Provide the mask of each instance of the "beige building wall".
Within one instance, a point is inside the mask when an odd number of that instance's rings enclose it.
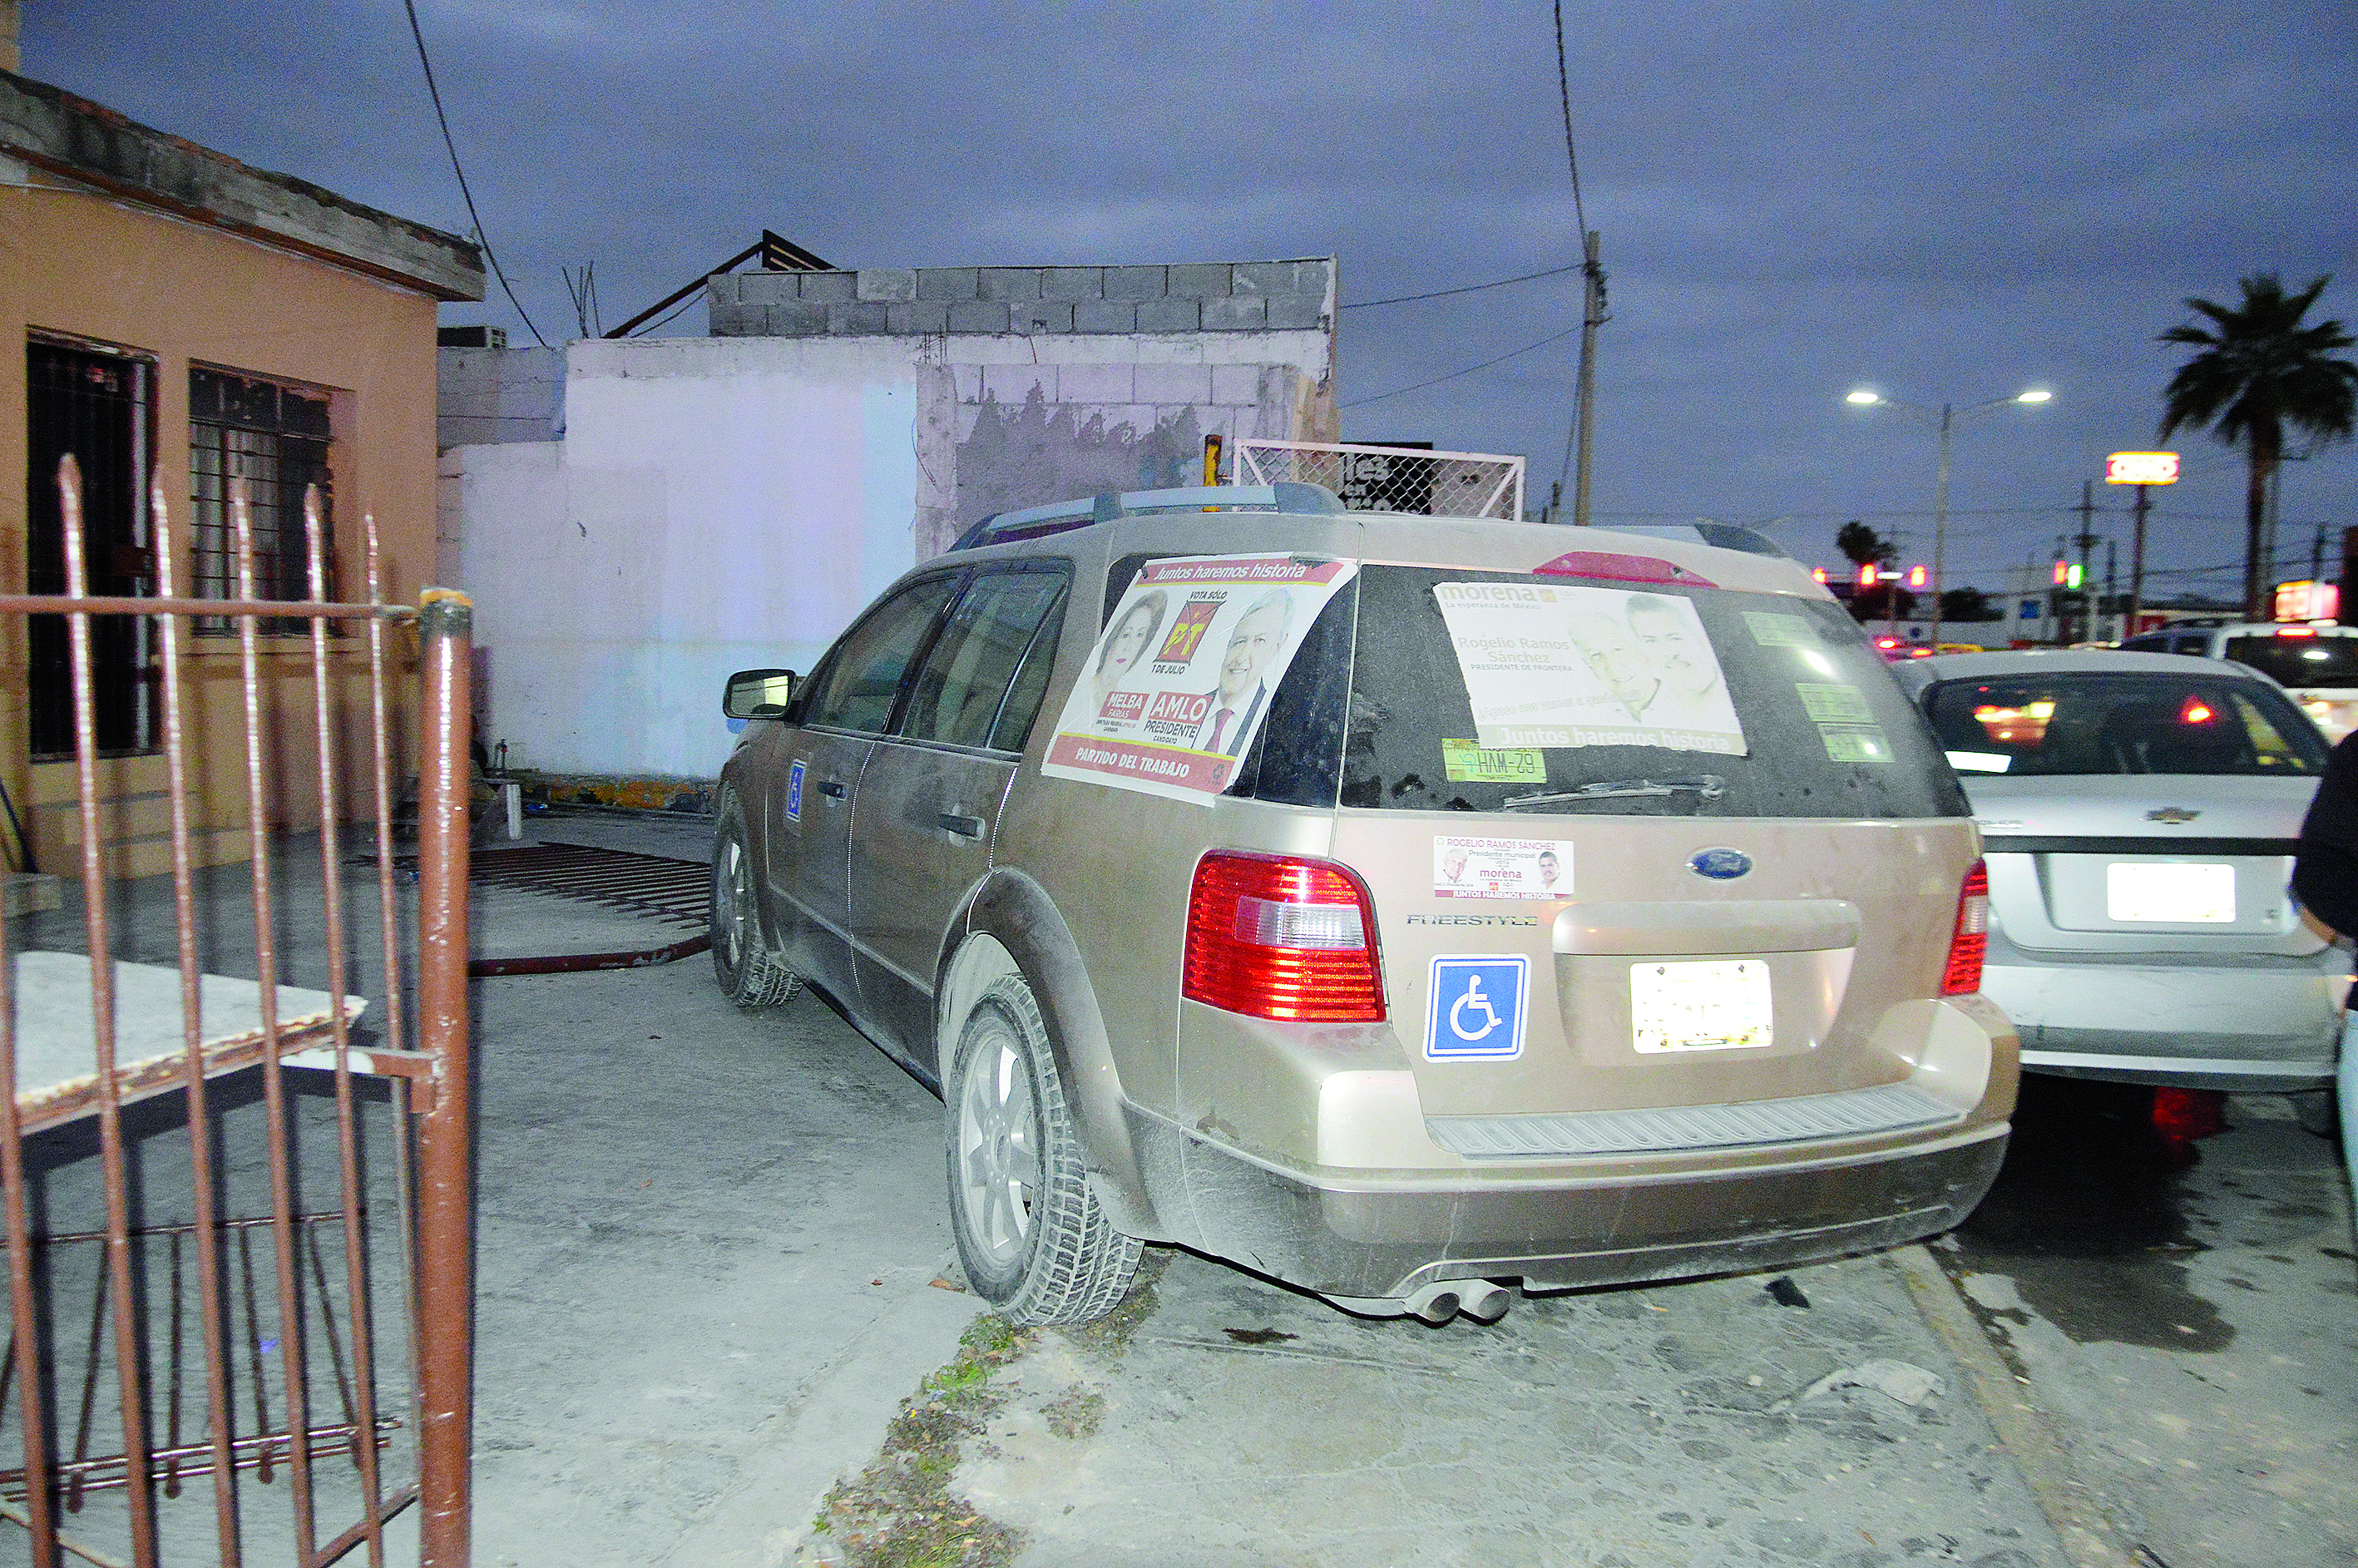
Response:
[[[365,595],[362,515],[376,518],[389,600],[413,604],[436,568],[435,299],[422,292],[87,190],[0,159],[0,583],[20,593],[26,587],[27,423],[26,341],[35,332],[137,351],[156,363],[155,458],[178,555],[180,592],[187,592],[190,529],[188,383],[193,362],[330,390],[337,584],[348,599]],[[243,859],[247,815],[238,638],[191,636],[192,755],[200,760],[201,859]],[[72,764],[29,759],[24,620],[10,616],[0,650],[0,770],[44,871],[73,870]],[[262,638],[271,766],[265,809],[275,826],[315,827],[319,814],[308,636]],[[110,764],[116,819],[101,835],[120,846],[118,874],[160,871],[163,762],[156,756]],[[339,731],[364,749],[368,731],[366,641],[356,623],[332,653]],[[395,664],[397,774],[412,771],[415,665]],[[364,750],[343,767],[343,815],[373,811]]]

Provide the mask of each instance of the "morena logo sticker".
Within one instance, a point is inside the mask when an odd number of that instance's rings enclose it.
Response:
[[[1714,847],[1696,851],[1688,860],[1688,870],[1709,880],[1728,881],[1743,877],[1754,868],[1752,859],[1741,850],[1725,847]]]

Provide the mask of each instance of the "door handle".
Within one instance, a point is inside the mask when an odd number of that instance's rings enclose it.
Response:
[[[970,838],[980,838],[986,824],[980,816],[942,813],[937,815],[937,822],[940,827],[953,834]]]
[[[838,799],[843,798],[847,793],[847,786],[839,781],[827,780],[818,783],[816,786],[819,794],[829,798]]]

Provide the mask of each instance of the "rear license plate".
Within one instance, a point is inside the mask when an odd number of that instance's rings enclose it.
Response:
[[[1637,963],[1630,968],[1634,1048],[1642,1054],[1768,1047],[1771,1044],[1771,992],[1768,966],[1763,959]]]
[[[2107,868],[2106,914],[2112,921],[2175,924],[2231,924],[2236,919],[2235,867],[2226,864],[2161,862],[2111,863]]]

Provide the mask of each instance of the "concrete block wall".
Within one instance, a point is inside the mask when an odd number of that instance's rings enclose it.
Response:
[[[465,445],[488,445],[556,440],[562,436],[567,368],[563,349],[444,348],[438,350],[437,445],[441,449]]]
[[[719,274],[707,280],[710,336],[794,337],[963,334],[1149,334],[1331,330],[1335,308],[1335,268],[1332,257],[1250,262],[1138,265],[912,268],[874,268],[834,272]]]

